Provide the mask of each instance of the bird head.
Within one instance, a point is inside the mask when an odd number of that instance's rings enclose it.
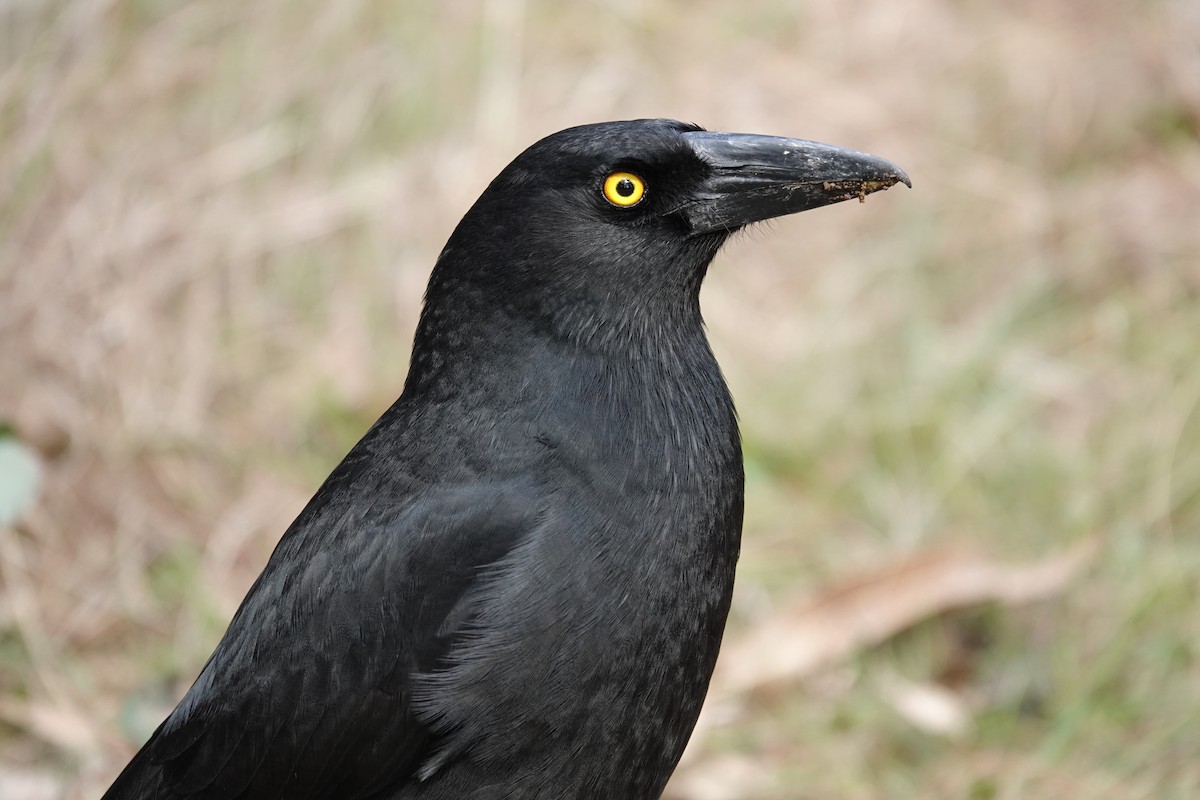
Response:
[[[442,255],[430,283],[429,303],[443,302],[442,296],[472,287],[476,296],[527,318],[544,320],[561,333],[577,338],[580,327],[605,331],[671,321],[681,314],[698,321],[698,290],[709,263],[727,236],[749,224],[858,197],[910,180],[898,166],[881,158],[816,142],[772,136],[712,132],[673,120],[637,120],[579,126],[550,135],[528,148],[497,176],[458,226]]]

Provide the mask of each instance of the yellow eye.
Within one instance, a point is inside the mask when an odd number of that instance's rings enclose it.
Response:
[[[639,176],[626,172],[614,172],[605,179],[603,186],[603,193],[606,199],[614,205],[621,207],[630,207],[639,203],[644,197],[646,190],[645,183]]]

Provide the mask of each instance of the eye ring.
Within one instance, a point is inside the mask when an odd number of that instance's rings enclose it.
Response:
[[[603,185],[603,194],[606,200],[615,206],[623,208],[633,207],[642,201],[646,192],[646,185],[642,178],[632,173],[621,171],[608,174]]]

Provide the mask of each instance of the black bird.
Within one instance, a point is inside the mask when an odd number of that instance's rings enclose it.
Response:
[[[403,393],[337,467],[285,534],[193,686],[115,782],[104,798],[197,798],[658,799],[693,729],[716,660],[731,597],[743,515],[743,465],[733,403],[703,332],[698,293],[709,263],[730,234],[750,223],[856,197],[909,180],[897,166],[877,157],[803,140],[712,132],[670,120],[639,120],[577,127],[549,136],[522,153],[492,182],[456,228],[432,270]]]

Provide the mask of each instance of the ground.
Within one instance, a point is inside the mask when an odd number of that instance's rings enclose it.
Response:
[[[673,798],[1192,798],[1200,791],[1200,371],[1200,44],[1200,7],[1188,0],[853,3],[482,0],[478,3],[54,0],[0,8],[0,414],[43,465],[39,499],[18,521],[0,525],[0,796],[94,798],[191,681],[283,529],[327,472],[399,391],[424,280],[450,229],[489,179],[524,145],[567,124],[664,115],[719,129],[798,136],[875,152],[904,166],[915,186],[785,219],[735,238],[714,264],[702,299],[713,342],[739,404],[748,466],[747,533],[729,642],[746,642],[807,598],[828,611],[855,597],[860,622],[911,608],[874,635],[855,635],[807,669],[736,697],[736,708],[709,726],[672,787]],[[1037,568],[1074,551],[1091,555],[1032,603],[987,590],[952,603],[959,552],[987,565]],[[904,605],[915,573],[933,600]]]

